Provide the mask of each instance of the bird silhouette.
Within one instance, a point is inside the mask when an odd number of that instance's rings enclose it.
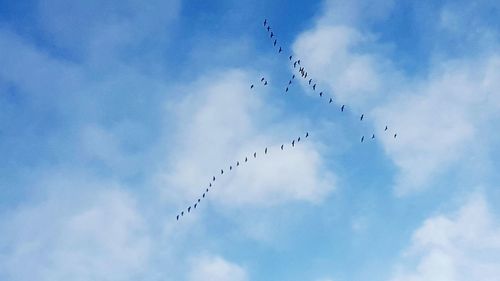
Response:
[[[266,80],[264,84],[266,86],[268,83]]]
[[[341,110],[343,113],[345,105],[342,105]]]
[[[306,71],[304,77],[305,78],[307,78],[308,73]]]
[[[283,145],[284,147],[283,143],[281,146],[281,150],[283,150]]]
[[[307,131],[305,137],[307,138],[309,135]]]
[[[294,62],[293,66],[294,64],[294,68],[296,68],[297,62]]]
[[[221,176],[224,172],[223,169],[221,169]]]
[[[179,215],[176,216],[177,220],[179,220]]]
[[[190,212],[191,206],[188,207],[188,212]]]
[[[209,187],[212,187],[212,185],[213,184],[209,183]]]
[[[375,135],[373,133],[372,135],[372,139],[375,139]]]
[[[206,192],[209,192],[209,189],[207,187]]]
[[[263,25],[266,26],[267,24],[267,19],[265,19]]]
[[[394,138],[398,137],[397,136],[397,134],[394,134]]]
[[[292,82],[292,79],[291,81],[290,79],[288,84],[289,86]]]
[[[297,61],[300,66],[300,59]]]
[[[300,142],[300,137],[298,137],[297,142]]]
[[[362,143],[364,140],[364,136],[362,136],[361,141]]]
[[[316,87],[316,84],[314,84],[312,88],[313,88],[314,91]]]
[[[323,92],[320,92],[319,95],[321,98],[323,94]]]
[[[183,210],[181,213],[181,216],[185,215],[184,214]]]
[[[273,38],[274,37],[274,33],[272,31],[270,34],[270,38]]]
[[[267,28],[268,33],[270,31],[271,27],[269,25]]]
[[[197,203],[194,204],[194,209],[196,209],[197,205]]]
[[[253,89],[254,87],[253,83],[250,88]]]
[[[295,79],[295,75],[293,73],[292,78],[293,79]]]
[[[385,130],[383,131],[387,131],[388,129],[387,125],[386,127],[385,125]]]
[[[262,83],[265,79],[265,77],[262,77],[261,80]]]
[[[201,200],[202,199],[198,199],[197,202],[199,203]]]
[[[249,161],[248,160],[246,156],[245,158],[245,162]]]
[[[364,115],[363,113],[360,117],[360,121],[362,121],[364,117]]]
[[[236,166],[239,166],[239,162],[238,160]]]
[[[265,153],[266,155],[268,150],[266,146],[265,151]]]
[[[273,46],[276,46],[277,42],[277,39],[275,39],[273,43]]]
[[[286,92],[288,92],[288,87],[286,87]]]
[[[281,53],[282,51],[282,49],[280,45],[278,53]]]
[[[310,85],[312,81],[312,79],[311,79],[308,81],[309,85]]]
[[[331,97],[329,100],[329,103],[332,103],[333,101]]]
[[[214,175],[213,177],[213,181],[215,181],[216,177]]]
[[[204,194],[203,192],[202,197],[205,198],[205,193]]]
[[[289,58],[290,62],[292,58],[292,55],[290,55]]]
[[[256,153],[255,151],[253,155],[254,157],[255,159],[256,157]]]
[[[230,166],[230,170],[232,170],[232,166]]]
[[[295,141],[294,139],[292,142],[292,147],[294,147]]]

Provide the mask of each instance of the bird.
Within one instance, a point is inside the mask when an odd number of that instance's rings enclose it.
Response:
[[[270,38],[273,38],[274,37],[274,33],[272,31],[270,34]]]
[[[307,131],[305,137],[307,138],[309,135]]]
[[[256,158],[256,152],[254,152],[254,158]]]
[[[300,59],[297,61],[300,66]]]
[[[209,192],[209,189],[207,187],[206,192]]]
[[[212,185],[213,184],[209,183],[209,187],[212,187]]]
[[[313,88],[314,91],[316,87],[316,84],[314,84],[312,88]]]
[[[292,142],[292,147],[294,147],[295,141],[294,139]]]
[[[195,203],[194,206],[195,210],[197,206],[197,203]]]
[[[266,155],[268,150],[266,146],[265,151],[265,153]]]
[[[250,88],[253,89],[254,87],[253,83]]]
[[[362,136],[361,141],[362,143],[364,140],[364,136]]]
[[[333,101],[331,97],[329,100],[329,103],[333,103],[331,102]]]
[[[362,121],[364,117],[364,115],[363,113],[360,117],[360,121]]]
[[[372,135],[372,139],[375,139],[375,135],[373,133]]]
[[[294,64],[294,68],[296,68],[297,62],[294,62],[293,66]]]
[[[214,177],[216,176],[213,176],[213,180],[214,182],[216,178]]]
[[[282,51],[282,49],[280,45],[278,53],[281,53]]]
[[[232,166],[230,166],[230,170],[232,170]]]
[[[320,92],[319,95],[321,98],[323,94],[323,92]]]
[[[261,80],[262,83],[265,79],[265,77],[262,77]]]
[[[312,79],[311,79],[308,81],[309,85],[310,85],[312,81]]]
[[[298,137],[297,142],[300,142],[300,137]]]
[[[289,58],[290,62],[292,58],[292,55],[290,55]]]
[[[273,43],[273,46],[276,46],[277,42],[276,38]]]
[[[397,134],[394,134],[394,138],[398,137],[397,136]]]
[[[283,150],[283,145],[284,147],[283,143],[281,146],[281,150]]]
[[[308,73],[306,72],[304,76],[304,78],[307,78]]]
[[[266,26],[267,24],[267,19],[265,19],[263,25]]]
[[[248,157],[245,157],[245,161],[246,163],[248,159],[246,158]]]
[[[179,215],[178,214],[176,218],[177,218],[178,221],[179,219]]]
[[[183,210],[181,213],[181,216],[185,215],[184,214]]]
[[[386,127],[385,125],[385,130],[383,131],[387,131],[388,129],[387,125]]]
[[[224,173],[222,168],[221,171],[221,175]]]
[[[236,166],[239,166],[239,162],[238,160]]]
[[[293,74],[292,77],[292,79],[295,79],[295,74]]]
[[[290,79],[288,84],[289,86],[292,82],[292,79],[291,81]]]
[[[191,206],[188,207],[188,212],[190,212]]]
[[[288,92],[288,87],[286,87],[286,92]]]
[[[341,110],[343,113],[345,105],[342,105]]]
[[[202,197],[205,198],[205,193],[204,194],[203,192]]]
[[[264,84],[266,86],[268,83],[266,80]]]
[[[201,200],[202,199],[198,199],[197,202],[199,203]]]
[[[267,28],[268,33],[270,31],[271,27],[269,25]]]

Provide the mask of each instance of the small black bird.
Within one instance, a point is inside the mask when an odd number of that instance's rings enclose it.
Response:
[[[239,166],[239,161],[237,161],[237,165],[235,166]]]
[[[372,135],[372,139],[375,139],[375,135],[373,133]]]
[[[290,79],[288,84],[289,86],[292,82]]]
[[[270,34],[270,38],[273,38],[274,37],[274,33],[272,31]]]
[[[312,79],[311,79],[308,81],[309,85],[310,85],[312,81]]]
[[[197,206],[197,203],[195,203],[194,206],[195,210]]]
[[[286,92],[288,92],[288,87],[286,87]]]
[[[209,189],[207,187],[206,192],[209,192]]]
[[[314,84],[312,88],[313,88],[314,91],[316,87],[316,84]]]
[[[321,98],[323,94],[323,92],[320,92],[319,95]]]
[[[268,83],[266,80],[264,84],[266,86]]]
[[[307,138],[309,135],[307,131],[305,137]]]
[[[361,141],[362,143],[364,140],[364,136],[362,136]]]
[[[254,152],[254,158],[256,158],[256,152]]]
[[[297,142],[300,142],[300,137],[298,137]]]
[[[280,45],[279,50],[278,52],[281,53],[282,51],[282,49]]]
[[[265,153],[266,155],[268,150],[266,146],[265,151]]]
[[[398,137],[397,136],[397,134],[394,134],[394,138]]]
[[[191,206],[188,207],[188,212],[190,212]]]
[[[333,103],[331,102],[333,101],[331,97],[329,100],[329,103]]]
[[[345,105],[342,105],[341,110],[343,113]]]
[[[199,203],[201,200],[202,199],[198,199],[197,202]]]
[[[205,193],[204,194],[203,192],[202,197],[205,198]]]
[[[300,66],[300,59],[297,61]]]
[[[184,214],[183,210],[182,212],[181,210],[181,216],[185,215]]]
[[[271,27],[269,25],[267,28],[268,33],[270,31]]]
[[[292,77],[292,79],[295,79],[295,74],[293,74]]]
[[[292,147],[294,147],[295,141],[294,139],[292,142]]]
[[[253,89],[254,87],[253,83],[250,88]]]
[[[281,146],[281,150],[283,150],[283,145],[284,147],[283,143]]]
[[[266,26],[267,24],[267,19],[265,19],[263,25]]]
[[[230,170],[232,170],[232,166],[230,166]]]
[[[293,66],[294,64],[294,68],[296,68],[297,62],[294,62]]]
[[[176,218],[177,218],[178,221],[179,219],[179,215],[178,214]]]
[[[212,185],[213,184],[209,183],[209,187],[212,187]]]
[[[221,175],[224,173],[222,169],[221,170]]]
[[[292,57],[290,54],[289,59],[291,62]]]
[[[388,129],[387,125],[386,127],[385,125],[385,130],[383,131],[387,131]]]
[[[245,161],[246,163],[248,159],[246,158],[248,157],[245,157]]]
[[[276,46],[277,42],[276,38],[273,43],[273,46]]]
[[[261,81],[262,83],[265,79],[263,76],[261,79]]]
[[[364,115],[363,113],[360,117],[360,121],[362,121],[364,117]]]
[[[306,72],[304,76],[304,78],[307,78],[308,73]]]
[[[213,181],[215,181],[215,176],[213,176]]]

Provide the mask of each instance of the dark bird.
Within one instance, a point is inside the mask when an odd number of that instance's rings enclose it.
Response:
[[[194,206],[195,210],[197,206],[197,203],[195,203]]]
[[[362,136],[361,141],[362,143],[364,140],[364,136]]]
[[[387,125],[386,127],[385,125],[385,130],[383,131],[387,131],[388,129]]]
[[[295,141],[294,139],[292,142],[292,147],[294,147]]]
[[[307,131],[305,137],[307,138],[309,135]]]
[[[289,59],[291,62],[292,57],[290,54]]]
[[[232,170],[232,166],[230,166],[230,170]]]
[[[185,215],[184,214],[183,210],[181,213],[181,216]]]
[[[300,59],[297,61],[300,66]]]
[[[191,206],[188,207],[188,212],[190,212]]]
[[[329,100],[329,103],[332,103],[333,101],[331,97]]]
[[[323,92],[320,92],[319,95],[321,98],[323,94]]]
[[[309,85],[310,85],[312,81],[312,79],[311,79],[308,81]]]
[[[224,173],[222,168],[221,171],[221,175]]]
[[[213,184],[209,183],[209,187],[212,187],[212,185]]]
[[[267,85],[268,83],[269,82],[265,81],[264,85]]]
[[[238,160],[236,166],[239,166],[239,162]]]
[[[300,137],[298,137],[297,142],[300,142]]]
[[[246,163],[248,159],[246,158],[248,157],[245,157],[245,161]]]
[[[266,146],[265,151],[265,153],[266,155],[268,150]]]
[[[209,189],[207,187],[206,192],[209,192]]]
[[[363,113],[360,117],[360,121],[362,121],[364,117],[364,115]]]
[[[342,105],[341,110],[343,113],[345,105]]]
[[[270,34],[270,38],[273,38],[274,37],[274,33],[272,31]]]
[[[253,83],[250,88],[253,89],[254,87]]]
[[[256,157],[256,153],[255,151],[253,156],[254,156],[255,159]]]
[[[299,67],[299,72],[303,72],[303,68],[301,67]]]
[[[205,193],[204,194],[203,192],[202,197],[205,198]]]
[[[267,28],[268,33],[270,31],[271,27],[269,25]]]
[[[277,42],[276,38],[273,43],[273,46],[276,46]]]
[[[177,221],[179,219],[179,215],[177,215],[176,219],[177,217]]]
[[[281,150],[283,150],[283,145],[284,147],[283,143],[281,146]]]
[[[295,75],[293,73],[292,78],[293,79],[295,79]]]
[[[394,138],[398,137],[397,136],[397,134],[394,134]]]
[[[313,88],[314,91],[316,87],[316,84],[314,84],[312,88]]]
[[[372,139],[375,139],[375,135],[373,133],[372,135]]]
[[[289,86],[292,82],[290,79],[288,84]]]
[[[297,62],[294,62],[294,68],[296,68]]]
[[[278,52],[281,53],[282,51],[282,49],[280,45],[279,50]]]
[[[265,19],[263,25],[266,26],[267,24],[267,19]]]
[[[261,81],[262,83],[265,79],[263,76],[261,79]]]
[[[213,176],[213,181],[215,181],[215,176]]]
[[[202,199],[198,199],[197,202],[199,203],[201,200]]]
[[[286,87],[286,92],[288,92],[288,87]]]
[[[308,73],[306,72],[304,76],[304,78],[307,78]]]

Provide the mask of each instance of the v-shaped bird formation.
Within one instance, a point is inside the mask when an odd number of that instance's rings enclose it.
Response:
[[[202,189],[203,191],[199,197],[194,202],[194,203],[183,210],[176,215],[176,220],[180,219],[186,215],[197,209],[201,202],[207,198],[209,192],[214,188],[217,178],[221,176],[227,175],[233,171],[238,168],[239,169],[243,168],[244,163],[247,163],[253,157],[254,159],[258,157],[258,153],[256,150],[249,159],[248,155],[240,162],[239,160],[229,165],[229,170],[220,169],[220,174],[216,175],[213,175],[207,186]],[[301,140],[301,137],[296,138],[291,141],[290,145],[293,149]],[[263,156],[265,156],[272,152],[270,150],[267,146],[263,150]],[[285,151],[285,144],[282,144],[279,151]],[[304,137],[309,138],[309,134],[307,131]]]
[[[294,55],[289,55],[288,60],[301,77],[305,80],[312,91],[318,93],[318,96],[321,98],[325,95],[323,90],[319,90],[319,86],[315,80],[311,78],[307,70],[301,61],[301,59],[297,59],[292,61]],[[277,35],[274,32],[266,18],[263,23],[263,25],[270,37],[273,41],[273,47],[278,48],[278,54],[284,52],[284,47],[279,44]],[[292,76],[288,83],[285,87],[284,94],[288,93],[292,84],[292,82],[295,78],[295,74],[292,74]],[[328,102],[328,104],[332,104],[334,101],[333,95],[327,99],[324,100]],[[345,112],[347,105],[341,104],[339,106],[341,112]],[[363,112],[360,116],[360,121],[366,120],[366,116]],[[386,124],[384,131],[387,135],[391,132]],[[397,132],[392,132],[393,139],[397,137]],[[375,138],[375,133],[372,133],[371,139],[374,140]],[[364,142],[365,136],[361,136],[361,142]]]

